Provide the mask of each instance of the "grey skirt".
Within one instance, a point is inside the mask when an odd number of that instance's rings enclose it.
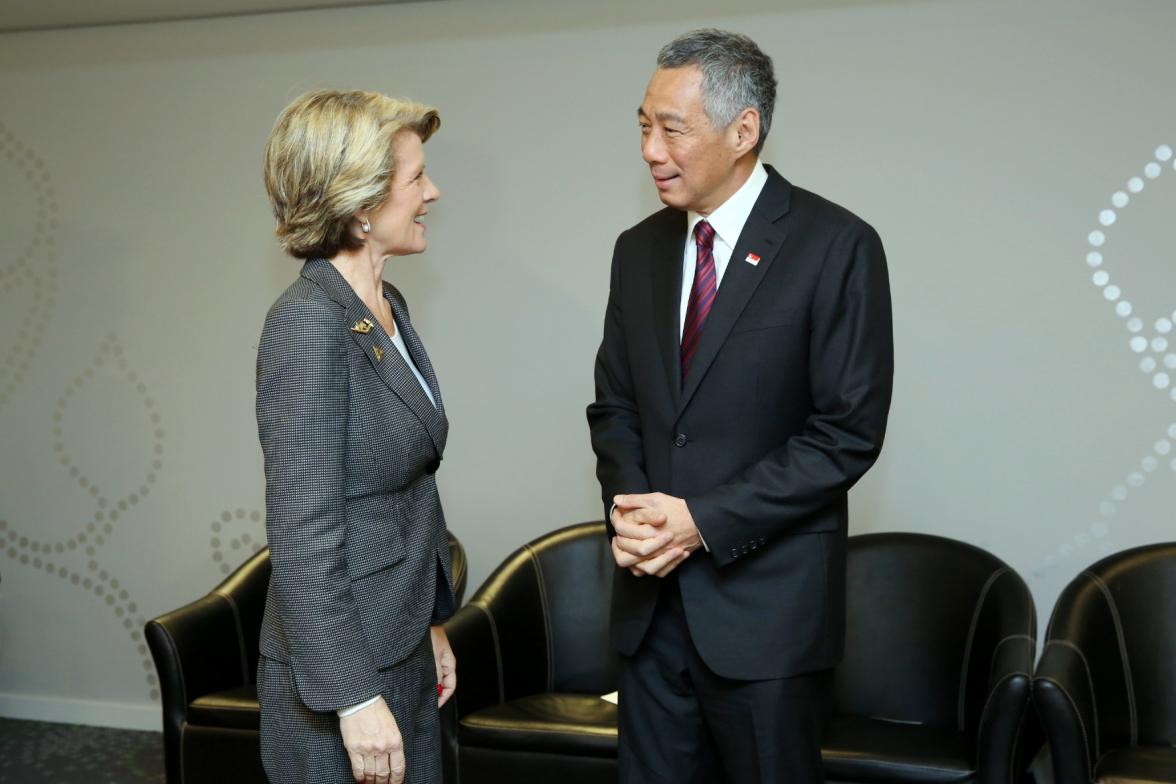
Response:
[[[258,690],[261,712],[261,753],[263,766],[271,784],[346,784],[354,781],[351,765],[343,745],[336,714],[310,711],[298,698],[289,666],[262,656],[258,663]],[[439,716],[437,707],[436,674],[430,639],[428,634],[406,659],[381,672],[383,680],[383,696],[396,720],[403,739],[406,763],[405,784],[440,784],[442,777]]]

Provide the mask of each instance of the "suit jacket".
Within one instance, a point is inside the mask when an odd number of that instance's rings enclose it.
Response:
[[[300,276],[277,300],[266,317],[259,347],[257,375],[257,420],[265,459],[267,527],[273,569],[260,638],[260,653],[290,666],[299,698],[310,710],[329,711],[357,704],[383,691],[377,670],[395,664],[412,652],[433,625],[455,611],[446,528],[434,476],[444,450],[448,427],[436,376],[399,292],[386,283],[384,291],[407,347],[438,404],[435,408],[382,327],[330,262],[315,260],[305,263]]]
[[[886,262],[880,239],[870,226],[839,206],[790,184],[769,166],[769,176],[733,250],[684,386],[680,381],[680,292],[687,219],[684,212],[665,208],[620,235],[615,246],[604,332],[595,367],[596,399],[587,412],[606,510],[614,494],[661,491],[684,499],[710,551],[695,552],[676,571],[692,640],[705,663],[721,676],[738,679],[778,678],[831,667],[840,659],[844,637],[844,594],[848,490],[879,455],[890,403],[893,369],[892,328]],[[616,570],[611,633],[620,652],[632,655],[643,639],[664,581]],[[757,266],[743,261],[750,252],[761,257]]]

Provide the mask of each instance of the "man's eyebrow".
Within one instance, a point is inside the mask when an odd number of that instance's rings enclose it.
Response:
[[[672,122],[682,124],[686,122],[685,118],[677,114],[670,112],[662,111],[654,113],[657,120],[664,122]],[[644,118],[648,116],[642,107],[638,107],[637,112],[639,118]]]

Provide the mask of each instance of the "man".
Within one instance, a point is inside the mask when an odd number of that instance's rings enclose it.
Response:
[[[874,229],[847,211],[790,183],[757,160],[772,119],[776,83],[770,59],[746,36],[704,29],[682,36],[663,48],[639,111],[643,155],[665,208],[620,235],[616,242],[603,338],[595,366],[596,399],[587,410],[616,560],[611,633],[622,656],[619,709],[621,782],[821,782],[820,736],[831,698],[831,669],[842,655],[848,490],[880,452],[890,400],[893,368],[889,292],[883,248]]]

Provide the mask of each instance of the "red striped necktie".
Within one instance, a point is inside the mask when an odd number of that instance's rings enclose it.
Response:
[[[681,378],[684,385],[689,374],[692,362],[700,340],[702,331],[717,293],[717,279],[713,256],[713,245],[715,234],[713,227],[704,220],[696,224],[694,231],[697,250],[697,256],[695,274],[688,301],[680,348],[681,364]]]

